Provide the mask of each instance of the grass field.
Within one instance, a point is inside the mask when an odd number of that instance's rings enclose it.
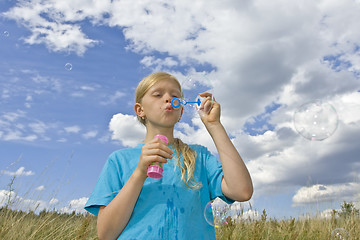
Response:
[[[263,212],[259,220],[245,220],[235,223],[230,221],[225,225],[216,227],[216,231],[217,239],[244,239],[248,240],[271,239],[333,239],[360,239],[360,222],[359,211],[352,207],[351,211],[339,213],[334,212],[333,216],[329,219],[319,218],[315,217],[301,220],[292,218],[285,220],[268,219],[265,210]],[[42,239],[97,239],[96,234],[96,217],[91,215],[63,214],[43,211],[38,214],[31,212],[25,212],[12,210],[7,207],[0,208],[0,239],[10,240],[15,239],[37,240]],[[331,233],[336,229],[344,229],[350,235],[346,238],[339,235],[332,238]]]

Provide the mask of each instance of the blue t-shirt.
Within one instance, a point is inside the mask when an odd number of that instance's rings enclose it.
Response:
[[[215,239],[215,228],[207,223],[204,216],[204,208],[209,201],[219,197],[229,203],[234,202],[224,196],[221,189],[221,182],[223,175],[221,164],[205,147],[198,145],[190,145],[191,148],[196,151],[197,155],[195,164],[194,179],[202,184],[201,189],[191,190],[181,180],[181,171],[177,164],[176,153],[174,148],[170,146],[174,153],[173,158],[163,165],[163,177],[160,179],[153,179],[148,177],[145,181],[132,214],[127,225],[121,234],[118,239],[136,239],[141,240],[146,239],[151,240],[168,239],[183,240],[194,239],[198,240],[205,239]],[[107,206],[113,199],[129,178],[137,166],[140,156],[142,148],[145,144],[140,144],[134,148],[123,149],[116,151],[110,155],[101,173],[97,183],[88,201],[85,206],[86,210],[95,215],[97,215],[101,205]]]

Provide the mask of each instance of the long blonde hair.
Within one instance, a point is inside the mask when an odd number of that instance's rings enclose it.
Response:
[[[196,152],[187,145],[177,138],[175,138],[173,145],[176,150],[177,160],[177,166],[179,166],[181,171],[181,180],[188,188],[193,189],[199,189],[202,185],[194,179],[195,162],[196,156]],[[182,94],[181,86],[178,80],[172,75],[168,73],[162,72],[157,72],[149,75],[142,80],[138,85],[136,89],[135,96],[135,102],[141,104],[142,99],[148,90],[154,85],[158,82],[162,80],[173,80],[178,86]],[[138,120],[146,127],[146,120],[138,116],[137,115]],[[183,158],[183,163],[181,163],[181,155]]]

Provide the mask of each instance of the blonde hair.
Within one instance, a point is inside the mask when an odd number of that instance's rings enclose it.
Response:
[[[195,162],[196,158],[196,152],[187,145],[177,138],[175,138],[173,145],[176,150],[177,160],[177,166],[179,166],[181,171],[181,180],[188,188],[193,189],[199,189],[202,185],[194,179]],[[162,80],[173,80],[178,86],[182,94],[181,86],[178,80],[172,75],[168,73],[162,72],[157,72],[149,75],[142,80],[138,85],[136,89],[135,96],[135,102],[141,104],[142,99],[148,90],[154,85],[158,82]],[[138,120],[144,125],[146,126],[146,120],[138,116],[137,115]],[[183,155],[183,164],[180,160]]]

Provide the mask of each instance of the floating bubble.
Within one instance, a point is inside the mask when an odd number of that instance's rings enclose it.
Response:
[[[338,228],[334,229],[331,233],[331,240],[346,240],[350,239],[350,235],[345,229],[341,228]]]
[[[10,35],[8,31],[4,31],[3,34],[3,36],[8,37],[10,36],[8,35]]]
[[[212,200],[206,204],[204,211],[204,216],[207,223],[212,226],[217,227],[227,224],[229,215],[228,214],[228,210],[229,208],[226,203],[224,204],[226,205],[217,203],[213,200]]]
[[[65,65],[65,69],[69,71],[71,71],[73,66],[72,65],[71,63],[66,63]]]
[[[213,98],[211,86],[209,81],[205,74],[201,73],[191,73],[185,77],[185,80],[181,81],[182,88],[184,96],[182,99],[177,98],[173,100],[172,104],[175,108],[181,105],[186,106],[191,108],[185,108],[184,112],[191,117],[197,110],[200,114],[204,113],[207,114],[211,110],[213,102]],[[204,92],[210,93],[209,97],[200,97],[199,94]]]
[[[334,133],[337,128],[338,124],[338,116],[335,109],[331,104],[318,100],[301,105],[297,110],[294,115],[294,125],[297,132],[302,136],[307,139],[314,141],[321,141],[329,137]]]

